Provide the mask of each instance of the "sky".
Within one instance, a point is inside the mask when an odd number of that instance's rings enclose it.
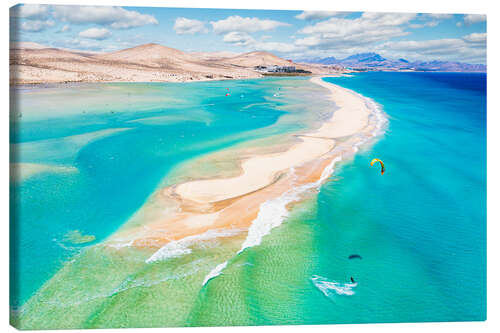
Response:
[[[471,63],[486,64],[486,16],[474,14],[456,14],[345,12],[269,10],[208,9],[144,7],[42,5],[17,5],[10,10],[11,41],[33,42],[52,47],[95,52],[109,52],[148,43],[156,43],[188,52],[205,52],[226,51],[238,53],[253,51],[267,51],[288,59],[299,60],[328,57],[343,58],[358,53],[375,52],[389,59],[458,61]]]

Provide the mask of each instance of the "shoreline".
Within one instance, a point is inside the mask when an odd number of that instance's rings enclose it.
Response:
[[[50,87],[48,88],[63,86],[77,86],[95,84],[106,84],[129,83],[146,84],[155,83],[159,84],[164,83],[180,83],[213,82],[236,81],[242,80],[257,79],[292,77],[310,77],[311,79],[317,77],[337,77],[351,74],[349,72],[340,72],[336,73],[314,74],[300,75],[290,75],[286,76],[272,75],[260,75],[245,77],[237,77],[227,78],[223,77],[211,78],[198,78],[179,80],[140,80],[136,81],[124,80],[96,80],[64,81],[42,82],[21,82],[9,83],[9,88],[16,88],[20,89],[25,88],[43,88]]]
[[[92,84],[120,83],[140,83],[144,84],[151,83],[179,83],[202,82],[225,81],[232,81],[265,78],[264,74],[259,76],[239,77],[224,78],[226,77],[208,78],[199,78],[176,80],[145,80],[141,81],[119,80],[75,80],[43,82],[17,82],[9,83],[9,87],[13,88],[34,87],[57,86],[79,85]]]
[[[281,216],[271,225],[264,226],[264,235],[281,223],[293,203],[301,200],[305,193],[320,186],[332,173],[335,163],[356,152],[357,147],[377,135],[381,119],[373,116],[377,111],[375,103],[370,104],[369,100],[354,92],[336,85],[323,81],[321,77],[315,76],[309,80],[329,90],[328,98],[339,108],[318,129],[295,135],[300,140],[284,152],[255,155],[241,161],[240,167],[241,173],[234,177],[196,180],[158,189],[121,229],[109,237],[105,244],[112,248],[132,247],[156,249],[148,262],[170,258],[180,251],[173,245],[184,244],[183,239],[197,237],[210,233],[216,235],[215,230],[237,230],[248,233],[245,244],[259,244],[263,234],[255,233],[256,220],[263,220],[264,224],[274,219],[263,219],[261,215],[263,207],[266,203],[278,200],[281,206]],[[249,236],[255,238],[248,243]],[[293,189],[301,189],[296,194]]]

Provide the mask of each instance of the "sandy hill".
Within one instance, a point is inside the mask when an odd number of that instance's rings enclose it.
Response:
[[[94,59],[132,63],[148,66],[181,65],[185,62],[197,61],[198,59],[182,51],[157,44],[150,43],[122,50],[93,56]]]
[[[70,61],[91,61],[87,55],[83,54],[59,49],[55,48],[35,48],[33,49],[11,49],[10,52],[11,60],[18,61],[35,64],[39,62]]]
[[[292,62],[279,57],[272,54],[268,52],[258,51],[251,52],[242,54],[229,58],[220,60],[222,62],[228,63],[239,66],[245,67],[252,68],[256,66],[270,66],[274,65],[283,66],[289,66],[294,64]]]
[[[227,53],[202,53],[192,54],[157,44],[146,44],[135,47],[113,52],[97,54],[51,48],[31,44],[19,45],[13,44],[10,51],[10,82],[14,84],[77,82],[172,82],[196,80],[231,79],[240,79],[261,77],[262,75],[254,70],[254,66],[266,66],[277,65],[281,66],[294,65],[298,68],[310,70],[314,73],[318,72],[314,67],[305,65],[298,65],[267,52],[252,52],[234,56]]]
[[[194,52],[188,53],[192,56],[200,60],[210,60],[214,61],[229,58],[234,57],[238,55],[238,53],[236,53],[228,51],[217,51],[215,52]]]
[[[36,49],[51,48],[49,47],[38,43],[32,42],[11,42],[10,45],[10,49]]]

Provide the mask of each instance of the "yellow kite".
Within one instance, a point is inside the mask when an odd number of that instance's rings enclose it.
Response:
[[[376,158],[372,160],[370,164],[372,166],[377,162],[379,162],[381,166],[381,174],[383,175],[385,171],[385,166],[383,162],[379,159]]]

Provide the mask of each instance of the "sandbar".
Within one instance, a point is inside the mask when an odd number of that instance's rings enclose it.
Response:
[[[240,174],[232,177],[195,180],[158,189],[138,212],[118,232],[111,236],[107,243],[114,248],[125,246],[160,248],[173,241],[196,235],[201,235],[210,230],[237,229],[247,231],[257,217],[262,203],[277,198],[295,187],[316,182],[321,179],[325,169],[332,165],[333,161],[356,152],[355,146],[363,142],[359,135],[373,136],[374,123],[371,117],[372,111],[363,97],[349,90],[324,81],[319,77],[315,77],[310,80],[329,90],[329,97],[336,107],[331,118],[325,121],[319,128],[303,133],[297,133],[296,142],[284,151],[262,154],[255,154],[241,161]]]
[[[215,202],[240,196],[260,189],[270,184],[279,172],[285,170],[302,165],[306,162],[316,159],[332,150],[335,145],[335,139],[355,134],[361,130],[367,125],[370,112],[363,99],[348,90],[324,81],[319,77],[313,77],[311,81],[330,90],[330,98],[338,107],[331,118],[315,131],[299,136],[301,142],[293,146],[289,150],[279,153],[252,157],[242,162],[241,167],[242,171],[240,175],[230,178],[223,178],[194,181],[179,185],[174,191],[182,198],[201,203]]]

